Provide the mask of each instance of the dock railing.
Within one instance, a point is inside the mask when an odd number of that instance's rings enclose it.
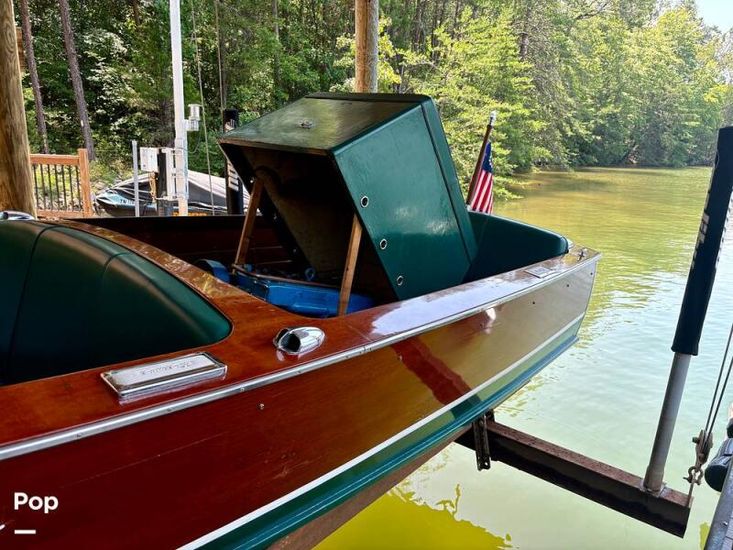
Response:
[[[92,196],[89,172],[89,163],[86,149],[78,149],[76,155],[38,154],[30,154],[33,176],[33,183],[37,212],[40,217],[60,217],[64,218],[83,217],[89,217],[93,215]]]

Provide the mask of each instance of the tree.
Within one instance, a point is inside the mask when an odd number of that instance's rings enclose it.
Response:
[[[278,0],[272,0],[273,38],[274,36],[275,45],[273,63],[273,83],[276,90],[280,88],[280,51],[281,47],[280,40],[280,34],[279,27],[280,29],[278,6]]]
[[[461,181],[467,186],[473,169],[489,114],[494,109],[499,111],[500,121],[494,132],[494,153],[496,170],[501,174],[510,174],[517,169],[524,170],[530,168],[534,159],[544,154],[537,146],[537,133],[543,127],[537,116],[536,104],[532,98],[532,84],[528,64],[520,60],[516,45],[516,36],[512,31],[511,14],[507,11],[499,12],[494,19],[475,17],[467,8],[459,18],[460,32],[454,39],[444,28],[435,29],[435,46],[429,46],[425,55],[405,55],[405,61],[411,64],[407,72],[412,74],[408,91],[427,94],[434,98],[440,110]]]
[[[732,39],[700,21],[692,1],[662,3],[652,0],[380,0],[379,87],[381,92],[431,94],[438,102],[459,172],[464,182],[470,175],[490,109],[500,110],[495,138],[496,169],[501,177],[551,164],[565,167],[627,163],[675,165],[709,161],[717,127],[733,119]],[[129,167],[129,140],[156,146],[170,146],[172,127],[167,0],[63,0],[71,10],[68,25],[59,20],[56,0],[23,0],[29,3],[50,149],[73,149],[78,141],[69,104],[86,93],[88,120],[82,128],[100,130],[94,134],[96,153],[106,165]],[[184,85],[187,100],[199,101],[191,16],[195,12],[207,120],[219,120],[222,105],[239,108],[244,122],[312,92],[351,89],[353,73],[354,0],[186,0],[182,6]],[[82,94],[68,85],[69,72],[60,35],[72,23],[79,50],[77,81],[83,84]],[[191,169],[204,169],[207,146],[214,165],[224,167],[212,132],[210,143],[201,145],[202,136],[191,135]],[[31,81],[25,95],[31,99]]]
[[[37,130],[41,141],[41,148],[43,153],[49,153],[48,140],[48,136],[39,77],[37,69],[31,26],[30,15],[28,5],[28,0],[19,0],[23,34],[23,39],[26,61],[31,81],[35,105],[35,114]]]
[[[63,37],[70,76],[85,146],[87,150],[89,159],[93,161],[96,157],[94,143],[92,136],[86,100],[80,71],[78,61],[70,15],[68,0],[59,0],[59,6],[63,33]]]

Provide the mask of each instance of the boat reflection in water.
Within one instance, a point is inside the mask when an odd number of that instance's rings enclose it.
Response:
[[[464,448],[453,446],[450,452],[446,449],[437,455],[362,512],[353,520],[318,545],[318,550],[349,548],[397,547],[402,548],[484,548],[500,550],[513,548],[512,537],[508,532],[503,537],[493,533],[486,526],[472,521],[470,503],[466,506],[461,483],[457,483],[449,464],[456,461],[456,453],[466,455],[469,460],[463,465],[475,469],[473,456]],[[375,539],[374,532],[378,527],[379,535]]]
[[[0,265],[12,267],[1,272],[0,361],[0,500],[0,525],[37,527],[36,547],[105,543],[105,547],[206,545],[262,547],[286,537],[292,543],[310,546],[444,447],[488,409],[502,402],[575,341],[592,289],[598,255],[554,233],[508,219],[467,212],[435,105],[424,95],[311,95],[223,136],[222,149],[250,189],[252,204],[246,217],[105,218],[71,222],[6,221],[0,223]],[[53,494],[62,504],[41,519],[30,509],[11,507],[14,490]],[[38,324],[51,310],[61,320],[39,340]]]

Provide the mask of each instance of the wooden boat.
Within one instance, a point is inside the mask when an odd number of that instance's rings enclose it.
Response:
[[[598,255],[554,233],[507,219],[466,212],[435,107],[423,96],[351,96],[311,95],[223,137],[222,148],[248,184],[261,215],[201,217],[0,222],[0,538],[0,543],[59,548],[102,544],[106,547],[264,547],[299,529],[307,545],[328,532],[322,517],[344,518],[386,483],[400,478],[514,392],[575,341],[591,293]],[[307,317],[256,297],[238,287],[238,274],[263,279],[333,296],[332,280],[349,279],[347,259],[356,259],[352,289],[374,302],[348,314]],[[247,260],[233,270],[228,267],[245,248]],[[353,238],[358,223],[364,237]]]

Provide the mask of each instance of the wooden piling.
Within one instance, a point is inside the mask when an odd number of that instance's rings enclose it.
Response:
[[[379,5],[378,0],[355,0],[355,38],[356,46],[355,69],[355,92],[377,92],[378,76],[377,78],[378,56],[379,16]]]
[[[0,8],[0,83],[0,118],[3,122],[0,126],[0,210],[19,210],[35,215],[32,181],[25,113],[22,92],[21,76],[13,4],[13,0],[0,0],[2,4]]]
[[[24,53],[23,44],[23,33],[20,27],[16,27],[16,47],[18,52],[19,66],[22,73],[26,68],[26,61]]]
[[[355,0],[355,40],[356,44],[355,67],[355,92],[372,93],[377,92],[378,86],[377,68],[378,64],[379,0]],[[338,315],[343,315],[348,307],[362,233],[362,227],[358,216],[354,213],[351,233],[339,297]]]

